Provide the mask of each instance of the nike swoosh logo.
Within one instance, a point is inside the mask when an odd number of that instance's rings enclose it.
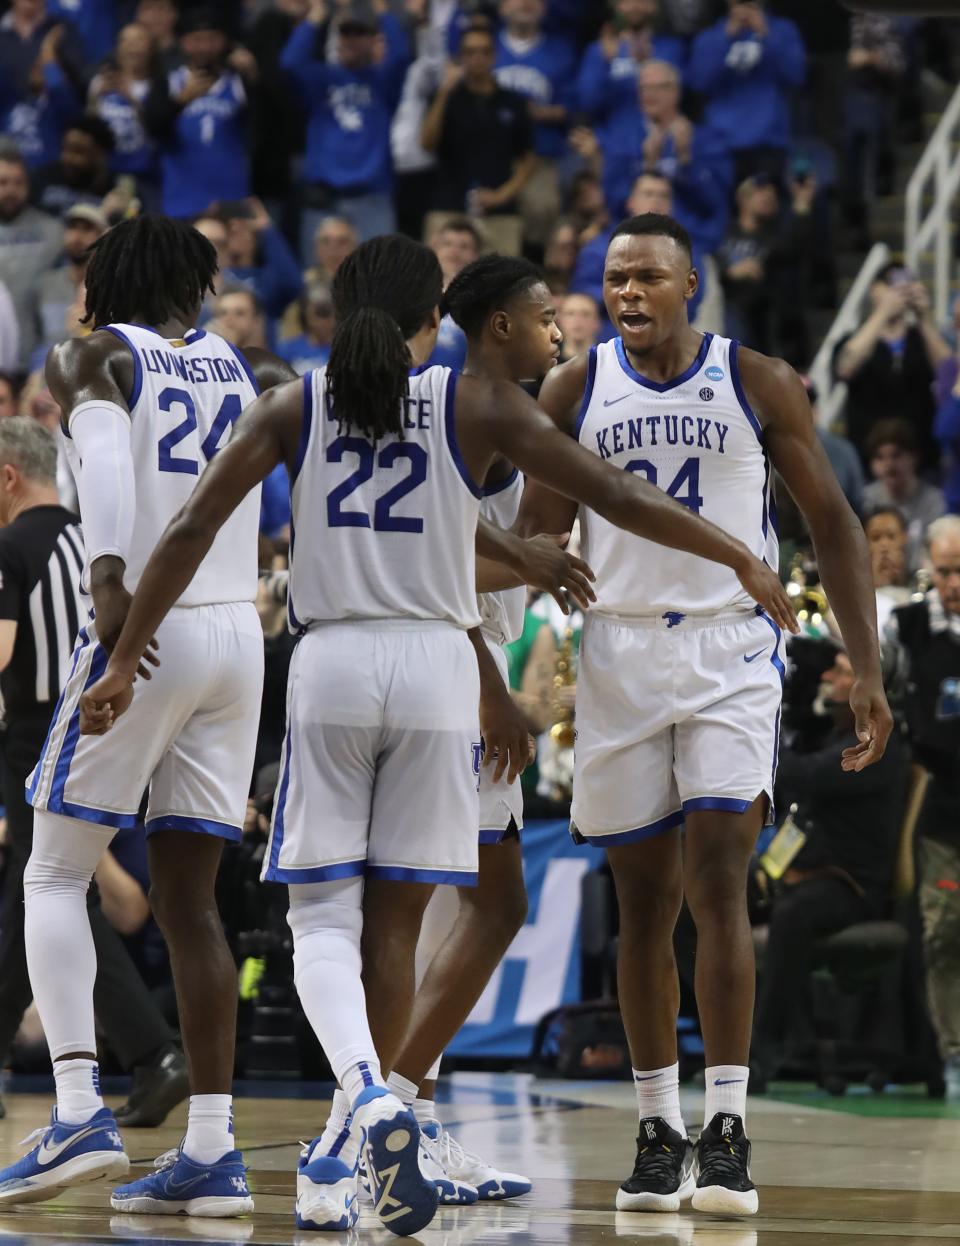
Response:
[[[716,1086],[721,1086],[733,1084],[741,1084],[747,1079],[729,1079],[725,1080],[716,1080],[714,1084]]]
[[[60,1157],[60,1155],[81,1140],[101,1130],[103,1126],[99,1124],[72,1134],[58,1143],[52,1146],[45,1140],[37,1153],[37,1162],[42,1165],[50,1164]]]
[[[176,1195],[183,1193],[209,1178],[211,1174],[208,1171],[183,1182],[174,1183],[172,1180],[168,1180],[166,1188],[167,1193]]]
[[[654,1080],[660,1076],[660,1073],[644,1077],[640,1077],[634,1076],[634,1082],[640,1082],[648,1080]]]
[[[617,398],[610,400],[604,400],[603,405],[605,407],[615,405],[620,402],[631,396],[629,392]]]
[[[751,663],[765,652],[765,647],[751,655],[745,655],[743,660],[747,663]]]

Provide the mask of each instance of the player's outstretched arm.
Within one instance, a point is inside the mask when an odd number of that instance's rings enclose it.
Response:
[[[128,615],[103,677],[84,694],[81,709],[88,731],[109,729],[114,716],[129,705],[129,688],[147,643],[164,617],[186,589],[220,529],[246,495],[281,462],[294,463],[302,419],[302,381],[276,388],[256,400],[242,415],[227,446],[211,461],[185,507],[171,521],[146,565],[131,604]]]
[[[478,592],[493,592],[520,586],[529,585],[551,594],[565,614],[569,613],[571,599],[582,609],[587,609],[596,598],[591,582],[596,578],[586,563],[565,551],[570,531],[557,535],[539,535],[526,539],[497,527],[481,516],[478,521],[476,544],[476,586]]]
[[[575,443],[551,418],[519,388],[508,383],[463,376],[457,386],[457,434],[463,452],[482,464],[484,451],[498,450],[529,475],[563,496],[584,503],[615,525],[664,546],[688,552],[732,568],[748,594],[764,608],[778,625],[794,632],[798,630],[795,613],[777,574],[752,554],[742,542],[697,515],[648,482],[604,462]]]
[[[782,360],[765,357],[751,350],[740,349],[739,360],[742,381],[751,406],[765,424],[765,443],[772,459],[808,523],[825,592],[839,624],[846,649],[857,678],[849,700],[856,716],[857,746],[845,751],[842,765],[845,770],[860,770],[881,758],[892,727],[892,718],[883,689],[877,627],[876,601],[867,546],[862,527],[846,499],[816,435],[807,394],[796,372]]]
[[[584,353],[549,371],[543,382],[537,401],[561,431],[572,436],[578,411],[587,385],[589,354]],[[537,480],[528,480],[525,486],[515,527],[516,531],[525,537],[548,532],[570,531],[577,514],[578,502],[556,492]]]

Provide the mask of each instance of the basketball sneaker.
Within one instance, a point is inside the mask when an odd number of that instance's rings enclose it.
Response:
[[[412,1111],[383,1087],[372,1086],[365,1089],[354,1104],[353,1123],[362,1140],[361,1147],[376,1213],[382,1224],[397,1235],[408,1236],[427,1226],[435,1215],[439,1200],[435,1182],[422,1172],[420,1165],[420,1130]]]
[[[22,1141],[22,1145],[28,1146],[36,1140],[37,1144],[18,1161],[0,1171],[0,1206],[42,1201],[56,1197],[60,1190],[107,1177],[115,1179],[128,1173],[130,1164],[112,1111],[104,1106],[87,1121],[79,1124],[60,1123],[55,1107],[52,1112],[50,1124],[35,1131]]]
[[[696,1189],[693,1194],[692,1205],[695,1210],[718,1214],[753,1215],[758,1211],[758,1194],[750,1175],[751,1145],[744,1132],[742,1118],[736,1114],[717,1113],[703,1129],[695,1148],[696,1172]]]
[[[450,1179],[462,1185],[473,1187],[481,1201],[496,1201],[520,1196],[529,1192],[533,1186],[530,1179],[521,1175],[499,1170],[476,1154],[466,1150],[437,1120],[421,1121],[421,1128],[429,1154]]]
[[[202,1217],[229,1218],[253,1212],[254,1204],[246,1179],[246,1171],[241,1152],[237,1150],[229,1152],[213,1163],[199,1164],[184,1153],[181,1148],[167,1151],[155,1161],[154,1171],[141,1179],[117,1188],[111,1197],[111,1206],[115,1211],[140,1214],[183,1214]]]
[[[619,1188],[616,1198],[616,1208],[621,1211],[675,1212],[680,1209],[681,1202],[690,1198],[694,1191],[693,1148],[690,1140],[670,1126],[660,1116],[641,1119],[637,1143],[637,1153],[633,1173]]]
[[[437,1188],[440,1203],[444,1205],[471,1205],[478,1201],[478,1191],[472,1184],[457,1179],[446,1170],[440,1157],[441,1150],[440,1139],[442,1131],[439,1121],[420,1121],[421,1137],[421,1168],[424,1173],[432,1178]]]
[[[304,1146],[298,1163],[295,1217],[297,1228],[318,1231],[345,1231],[356,1225],[359,1213],[358,1184],[358,1166],[355,1160],[352,1167],[336,1154],[325,1154],[320,1147],[321,1137]]]

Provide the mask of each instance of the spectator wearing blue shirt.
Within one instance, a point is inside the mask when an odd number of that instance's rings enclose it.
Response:
[[[45,46],[52,51],[75,88],[80,84],[82,77],[82,56],[73,28],[41,0],[11,0],[8,10],[0,20],[0,115],[7,113],[15,104],[28,96],[30,79],[33,69]]]
[[[339,13],[336,20],[338,63],[323,59],[329,28],[325,0],[312,0],[306,19],[296,26],[282,54],[281,65],[295,81],[309,111],[303,172],[304,204],[301,219],[301,254],[305,264],[312,256],[313,238],[320,220],[332,214],[346,217],[356,228],[362,240],[394,231],[390,137],[391,118],[400,98],[404,75],[411,58],[411,47],[399,23],[389,13],[380,18],[364,0],[357,0]]]
[[[736,158],[736,183],[755,172],[767,172],[779,180],[782,176],[791,133],[789,112],[790,92],[804,83],[806,68],[805,48],[795,23],[767,15],[760,0],[728,0],[730,14],[695,38],[685,79],[685,84],[706,98],[705,118],[721,135]]]
[[[158,69],[153,41],[147,28],[137,23],[131,23],[122,29],[118,38],[115,55],[107,61],[91,82],[88,97],[90,111],[104,120],[114,134],[114,150],[110,166],[116,174],[135,177],[141,203],[150,208],[158,201],[159,187],[157,150],[144,126],[143,107]]]
[[[189,218],[201,215],[214,200],[244,200],[250,194],[249,115],[248,93],[255,87],[257,71],[255,59],[247,49],[238,46],[229,52],[227,37],[216,14],[208,10],[194,10],[185,16],[180,44],[185,64],[155,78],[144,107],[144,121],[148,132],[158,143],[161,158],[162,210],[169,216]]]
[[[437,256],[443,275],[444,290],[465,266],[478,259],[483,248],[484,240],[476,226],[466,216],[453,216],[448,218],[432,233],[428,244]],[[466,338],[462,330],[448,314],[441,318],[436,344],[426,366],[442,365],[459,372],[463,368],[466,357]]]
[[[58,60],[57,52],[61,41],[62,31],[60,27],[52,27],[42,41],[38,55],[30,70],[26,94],[22,97],[6,96],[0,84],[0,132],[13,142],[31,170],[56,161],[66,126],[80,113],[81,101],[70,78]]]
[[[497,39],[494,73],[499,85],[529,99],[531,119],[534,123],[534,149],[538,158],[537,166],[521,197],[521,213],[524,218],[524,235],[527,242],[543,246],[560,212],[561,196],[557,162],[567,155],[567,129],[570,112],[575,106],[575,80],[577,60],[573,45],[562,36],[544,34],[545,0],[500,0],[499,11],[502,23]]]
[[[262,202],[254,197],[244,201],[221,203],[218,215],[226,227],[224,278],[254,290],[266,315],[273,321],[281,317],[287,306],[301,294],[302,278],[297,260],[283,236],[273,223]]]
[[[300,319],[305,329],[302,334],[278,342],[277,354],[288,362],[300,376],[325,365],[328,361],[335,323],[335,317],[330,284],[317,280],[308,286],[299,300]]]

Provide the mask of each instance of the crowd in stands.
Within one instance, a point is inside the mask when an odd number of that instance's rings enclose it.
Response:
[[[325,363],[335,327],[330,285],[339,265],[361,240],[397,229],[426,241],[437,253],[446,282],[487,249],[525,254],[541,264],[554,294],[566,360],[613,334],[602,299],[604,256],[613,228],[628,213],[674,214],[690,232],[701,283],[689,310],[694,324],[807,368],[838,295],[837,254],[869,245],[873,206],[897,185],[897,141],[923,138],[922,74],[951,78],[950,42],[933,20],[860,14],[794,0],[248,0],[219,5],[179,0],[0,0],[0,418],[20,412],[55,432],[59,413],[43,383],[42,364],[52,344],[93,330],[84,319],[85,250],[123,217],[148,209],[191,220],[216,248],[221,268],[201,322],[240,347],[269,346],[302,374]],[[882,624],[909,598],[930,563],[929,524],[960,508],[960,300],[953,324],[936,324],[923,282],[892,262],[873,283],[862,325],[835,348],[833,372],[848,387],[841,427],[819,434],[849,501],[865,522]],[[569,758],[549,746],[547,727],[572,711],[576,684],[554,687],[558,651],[577,646],[580,634],[542,601],[531,600],[526,627],[511,656],[510,683],[541,743],[541,761],[523,779],[531,808],[554,809],[569,790]],[[280,581],[290,520],[283,470],[264,486],[260,602],[269,664],[257,771],[276,766],[283,734],[283,686],[290,653]],[[446,317],[432,361],[459,368],[466,353],[461,331]],[[822,908],[863,916],[888,883],[871,875],[868,900],[837,906],[822,887]],[[945,586],[937,600],[950,621],[944,635],[958,645],[960,607]],[[786,767],[785,785],[816,786],[808,763]],[[784,505],[784,548],[802,558],[804,534],[792,530]],[[259,794],[251,802],[250,830],[262,834],[265,805]],[[62,461],[60,495],[74,505],[70,473]],[[850,725],[837,714],[830,758]],[[771,995],[764,1016],[780,1015],[781,1001]],[[840,688],[847,674],[841,662],[829,679]],[[899,759],[889,781],[903,786]]]

